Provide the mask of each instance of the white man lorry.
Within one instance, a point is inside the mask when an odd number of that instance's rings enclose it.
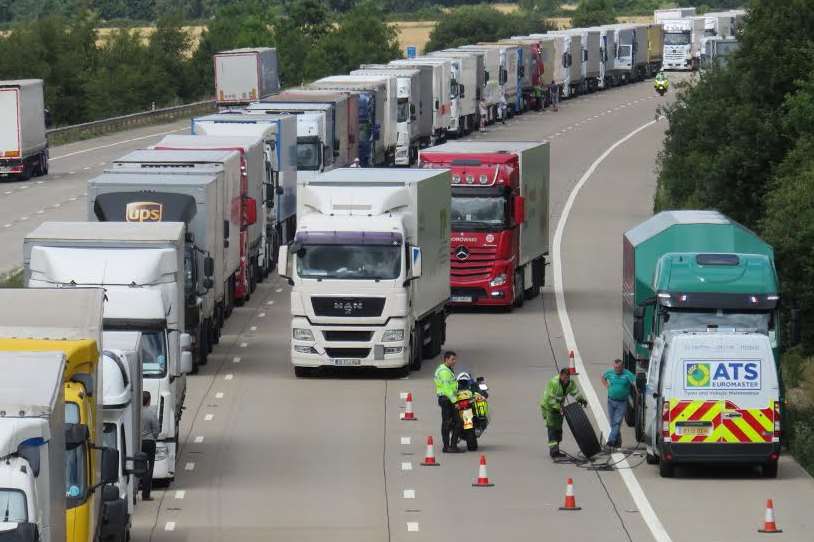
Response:
[[[420,69],[425,69],[429,68],[432,72],[432,93],[430,98],[432,113],[432,124],[433,128],[431,144],[445,140],[448,128],[448,116],[451,109],[451,86],[452,74],[450,61],[431,57],[423,56],[418,58],[393,60],[388,65],[399,67],[404,67]]]
[[[458,89],[453,88],[449,90],[457,97],[457,106],[455,111],[451,111],[449,129],[452,135],[460,137],[468,134],[479,126],[479,104],[480,88],[478,83],[480,74],[484,73],[482,56],[473,51],[462,51],[447,50],[430,53],[431,57],[450,59],[455,73],[455,80]]]
[[[0,179],[11,178],[26,180],[33,176],[47,175],[49,151],[46,135],[43,80],[38,79],[0,81]]]
[[[664,41],[663,64],[665,70],[683,70],[688,71],[695,70],[699,67],[701,38],[705,35],[705,17],[692,17],[680,19],[673,19],[665,21],[663,25],[664,31]]]
[[[262,139],[265,167],[256,171],[259,180],[248,176],[249,194],[261,208],[258,212],[255,224],[250,224],[247,230],[250,238],[249,255],[255,268],[253,275],[261,282],[275,266],[280,244],[288,241],[287,232],[292,235],[296,211],[296,184],[299,149],[298,124],[299,119],[292,115],[272,115],[256,116],[228,114],[194,118],[192,122],[192,134],[197,135],[257,137]],[[260,237],[259,245],[257,239],[258,233]]]
[[[151,352],[143,357],[143,388],[151,393],[153,404],[158,406],[160,424],[162,428],[157,448],[155,478],[170,478],[174,477],[177,440],[186,389],[185,374],[193,371],[191,340],[184,330],[184,226],[180,223],[148,223],[46,222],[26,236],[24,243],[24,268],[28,287],[86,288],[91,287],[105,288],[105,298],[103,330],[141,334],[150,344]]]
[[[419,368],[423,359],[438,355],[445,340],[447,305],[449,297],[450,176],[448,170],[348,169],[335,170],[300,184],[298,229],[293,244],[281,248],[280,262],[281,272],[294,285],[291,294],[291,359],[297,376],[309,375],[317,367],[373,367],[406,370]]]
[[[19,542],[62,542],[66,540],[65,527],[65,462],[65,407],[63,387],[63,376],[66,360],[62,352],[13,352],[0,352],[0,372],[3,376],[0,380],[0,444],[0,539]]]
[[[277,51],[273,48],[263,47],[259,48],[246,48],[224,51],[214,55],[214,63],[216,102],[221,106],[228,106],[244,105],[261,99],[279,91],[280,87]]]

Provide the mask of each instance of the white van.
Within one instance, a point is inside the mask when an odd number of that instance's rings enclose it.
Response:
[[[777,371],[769,337],[765,334],[724,330],[669,332],[655,340],[650,360],[645,391],[644,422],[648,464],[659,464],[661,477],[672,477],[675,464],[688,463],[704,464],[723,463],[758,464],[766,477],[776,478],[780,451],[780,403]]]

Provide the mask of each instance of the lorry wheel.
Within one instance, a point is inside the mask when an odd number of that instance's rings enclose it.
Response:
[[[517,269],[515,273],[513,292],[514,298],[514,307],[519,308],[523,306],[525,299],[524,295],[525,290],[524,285],[524,281],[522,269]]]
[[[464,432],[464,439],[466,442],[468,452],[469,451],[478,451],[478,443],[477,438],[474,433],[474,430],[468,430]]]
[[[594,430],[582,406],[577,403],[572,403],[565,406],[563,410],[564,416],[582,454],[587,458],[590,458],[601,451],[601,447]]]
[[[422,333],[420,325],[416,325],[414,333],[411,336],[411,349],[410,370],[417,371],[421,370],[422,360],[422,339],[421,337]]]
[[[542,276],[544,272],[544,261],[540,258],[532,261],[531,265],[532,267],[532,281],[531,288],[525,291],[525,298],[529,300],[533,299],[539,295],[543,282]]]
[[[770,461],[762,466],[762,474],[764,478],[770,478],[772,479],[777,478],[779,462],[777,461]]]
[[[31,178],[32,172],[31,167],[28,161],[23,161],[23,169],[19,176],[19,180],[23,181],[27,181]]]
[[[665,460],[660,460],[659,465],[659,473],[662,478],[673,478],[675,474],[675,467],[673,463],[664,461]]]

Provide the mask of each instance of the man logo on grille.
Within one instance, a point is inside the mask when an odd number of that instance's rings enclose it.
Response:
[[[350,315],[355,311],[363,310],[364,306],[362,302],[334,302],[334,309],[338,310],[342,310],[346,315]]]
[[[467,248],[463,246],[461,246],[456,249],[456,253],[455,254],[457,259],[462,260],[466,260],[469,256],[470,254]]]

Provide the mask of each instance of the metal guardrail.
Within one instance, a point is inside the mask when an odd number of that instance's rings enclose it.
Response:
[[[50,145],[61,144],[86,139],[109,133],[137,127],[166,122],[170,122],[174,120],[216,111],[216,104],[215,99],[131,114],[79,124],[50,129],[45,131]]]

